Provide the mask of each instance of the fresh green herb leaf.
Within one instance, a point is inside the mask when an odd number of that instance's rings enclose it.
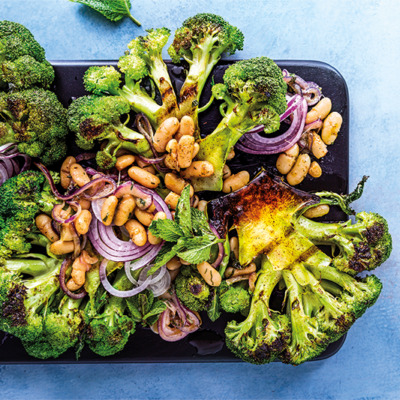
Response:
[[[213,235],[206,217],[204,213],[201,211],[197,209],[193,208],[191,208],[191,215],[193,231],[195,232],[196,236],[199,236],[205,234],[209,235]]]
[[[183,238],[179,239],[175,247],[176,253],[179,257],[188,262],[192,264],[197,264],[201,262],[209,260],[211,251],[211,247],[215,244],[222,241],[214,237],[214,240],[210,240],[210,238],[206,236],[197,236],[190,238]]]
[[[141,322],[142,320],[142,316],[139,310],[135,304],[131,301],[127,301],[127,305],[132,319],[136,322]]]
[[[211,292],[212,298],[209,306],[207,310],[207,314],[211,321],[216,321],[221,315],[220,307],[219,302],[219,298],[216,287],[213,287]]]
[[[153,305],[150,311],[145,315],[144,314],[143,318],[145,321],[146,319],[150,326],[151,325],[156,321],[152,322],[151,321],[153,320],[152,317],[157,317],[156,320],[157,320],[159,315],[164,311],[165,311],[167,307],[165,302],[161,300],[157,300]]]
[[[164,265],[176,255],[175,243],[167,242],[165,242],[162,247],[160,251],[157,255],[153,263],[154,264],[149,270],[147,273],[148,277],[149,276],[155,273],[158,269]]]
[[[181,237],[185,236],[184,232],[178,224],[174,221],[167,219],[163,219],[165,220],[160,220],[152,221],[149,227],[149,231],[155,236],[163,239],[168,242],[177,242]]]
[[[175,220],[179,225],[186,236],[193,236],[192,227],[192,222],[190,202],[190,187],[191,186],[187,185],[182,192],[176,208],[175,216]]]
[[[80,3],[93,9],[101,14],[108,19],[112,21],[118,21],[125,17],[130,18],[136,25],[141,26],[140,22],[134,18],[130,12],[131,4],[130,0],[69,0],[72,2]]]

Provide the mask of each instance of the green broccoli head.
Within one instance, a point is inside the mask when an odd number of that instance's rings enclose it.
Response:
[[[5,83],[10,84],[15,88],[19,90],[28,89],[34,87],[40,87],[48,89],[54,80],[54,71],[52,65],[47,61],[39,62],[29,55],[25,55],[13,61],[6,61],[1,64],[0,73],[0,80]]]
[[[2,96],[0,100],[0,120],[7,129],[8,134],[0,137],[0,145],[11,142],[18,143],[18,147],[20,151],[32,157],[41,157],[44,152],[48,154],[47,158],[48,164],[52,164],[62,159],[65,155],[66,148],[63,144],[68,133],[66,115],[66,111],[58,100],[55,94],[49,91],[42,89],[31,89],[23,91],[8,93]]]
[[[97,154],[96,159],[99,166],[104,169],[110,169],[115,165],[116,159],[115,155],[119,148],[125,149],[135,153],[149,155],[150,147],[144,136],[132,130],[123,124],[120,119],[123,115],[130,113],[130,106],[128,101],[124,97],[118,96],[103,97],[91,96],[87,96],[76,99],[68,109],[68,125],[71,131],[77,134],[77,144],[89,149],[97,141],[105,142],[102,149]]]
[[[114,67],[110,66],[92,66],[85,72],[83,80],[84,80],[84,86],[87,91],[97,95],[105,94],[118,94],[119,89],[121,84],[121,75]]]
[[[353,275],[366,270],[372,270],[383,263],[390,255],[392,248],[392,240],[386,220],[378,214],[374,213],[361,212],[356,215],[356,221],[353,225],[350,219],[345,222],[333,224],[329,224],[312,221],[304,217],[300,217],[296,224],[296,229],[309,239],[315,244],[325,244],[333,246],[337,251],[338,254],[333,258],[333,265],[339,269]]]
[[[118,64],[119,69],[130,79],[136,81],[148,76],[154,78],[155,82],[159,87],[159,83],[156,77],[160,74],[155,70],[158,67],[163,69],[162,74],[167,75],[163,78],[169,80],[165,65],[162,60],[162,49],[166,44],[170,35],[169,29],[165,28],[161,28],[157,29],[147,29],[148,35],[144,36],[140,36],[134,39],[128,44],[129,54],[121,57]]]
[[[262,264],[262,269],[258,277],[250,308],[249,314],[245,320],[239,323],[235,321],[229,322],[225,329],[225,334],[227,347],[236,355],[245,361],[256,364],[262,364],[271,362],[275,359],[284,351],[290,340],[290,325],[288,316],[277,312],[271,309],[269,305],[271,295],[275,287],[281,279],[282,275],[281,271],[274,271],[268,261],[264,256]]]
[[[251,100],[271,107],[277,114],[281,114],[287,109],[286,96],[287,86],[284,80],[280,69],[275,62],[267,57],[259,57],[251,59],[239,61],[229,66],[225,73],[223,78],[226,85],[231,96],[240,103]]]
[[[218,99],[223,101],[224,117],[214,131],[199,142],[200,149],[197,155],[198,160],[210,162],[214,168],[214,173],[211,177],[203,178],[193,178],[191,181],[196,191],[208,190],[221,191],[223,184],[223,170],[228,154],[243,134],[260,124],[264,125],[264,132],[271,133],[279,129],[280,123],[279,114],[286,110],[286,84],[280,69],[272,60],[266,57],[261,57],[237,62],[228,67],[224,75],[224,84],[213,85],[212,93]]]
[[[233,286],[235,285],[228,286],[224,281],[219,288],[219,297],[221,308],[225,311],[231,313],[243,312],[247,310],[250,305],[251,297],[248,291],[244,288],[240,286]]]
[[[192,311],[202,311],[206,309],[208,300],[210,296],[210,290],[207,284],[198,272],[189,267],[182,270],[175,280],[175,288],[177,296],[182,303]]]
[[[176,30],[174,40],[168,51],[173,62],[179,63],[181,58],[189,62],[196,62],[195,59],[201,54],[210,58],[218,60],[224,52],[231,54],[235,53],[235,51],[243,49],[243,42],[244,38],[242,32],[237,28],[231,25],[221,17],[210,13],[200,13],[184,21],[182,27]]]
[[[0,240],[0,257],[9,258],[14,254],[21,254],[29,252],[31,245],[31,241],[30,236],[35,229],[35,223],[34,218],[39,211],[50,212],[52,208],[58,201],[50,194],[49,189],[44,177],[40,172],[32,171],[25,171],[16,176],[9,179],[0,187],[0,217],[1,221]]]
[[[31,342],[36,340],[42,333],[43,327],[43,321],[42,310],[47,307],[50,300],[59,287],[58,276],[62,261],[47,257],[40,254],[30,254],[23,258],[5,261],[0,268],[0,313],[1,329],[23,340]]]
[[[129,316],[125,299],[112,296],[109,299],[103,310],[99,309],[96,317],[91,320],[86,329],[85,339],[91,350],[97,354],[103,356],[109,356],[123,350],[130,336],[135,330],[135,321]],[[119,270],[114,280],[113,285],[117,290],[129,290],[132,286],[125,273],[124,270]]]
[[[0,21],[0,63],[6,60],[13,61],[20,57],[28,55],[32,57],[37,61],[42,63],[45,59],[45,52],[44,50],[35,39],[31,32],[21,24],[4,20],[5,21]]]

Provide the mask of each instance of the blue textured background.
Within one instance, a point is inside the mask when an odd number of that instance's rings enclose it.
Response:
[[[276,363],[262,367],[243,364],[81,365],[50,365],[0,366],[0,399],[157,399],[162,398],[183,399],[400,399],[399,282],[399,199],[399,103],[397,74],[400,63],[400,0],[364,0],[359,2],[319,0],[278,0],[237,1],[143,0],[134,2],[133,14],[147,27],[167,26],[173,30],[187,17],[199,12],[211,12],[219,14],[242,29],[246,38],[244,51],[237,54],[238,58],[266,55],[276,59],[309,59],[325,61],[338,69],[347,81],[351,98],[350,187],[354,186],[363,174],[371,175],[363,197],[356,205],[357,210],[377,211],[387,217],[394,240],[392,258],[376,271],[384,283],[384,290],[377,303],[350,331],[343,347],[338,354],[327,360],[294,367]],[[0,19],[9,19],[26,25],[45,48],[49,60],[92,59],[116,59],[121,55],[130,39],[145,32],[127,20],[113,25],[91,10],[64,0],[0,0]]]

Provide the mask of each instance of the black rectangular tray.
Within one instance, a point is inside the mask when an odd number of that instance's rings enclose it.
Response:
[[[74,350],[70,350],[55,360],[38,360],[27,355],[19,340],[0,332],[0,364],[47,363],[149,363],[172,362],[241,362],[224,345],[224,329],[227,322],[233,318],[225,314],[213,324],[204,314],[202,328],[179,342],[165,342],[149,330],[139,326],[123,351],[113,356],[104,358],[96,355],[86,347],[82,353],[80,359],[76,362]],[[328,155],[319,161],[324,173],[319,179],[306,178],[298,188],[308,191],[329,190],[341,193],[348,193],[349,157],[349,98],[346,82],[337,70],[325,63],[313,61],[284,61],[276,61],[279,66],[299,75],[307,81],[314,81],[322,87],[324,95],[332,99],[333,109],[343,115],[343,124],[339,135],[334,145],[329,147]],[[71,103],[72,99],[86,94],[82,81],[82,76],[88,67],[94,65],[116,65],[116,61],[54,61],[53,64],[56,74],[54,89],[60,100],[66,107]],[[229,164],[234,173],[244,167],[254,173],[262,167],[274,168],[277,156],[255,156],[238,152],[234,164]],[[217,125],[221,118],[217,107],[214,105],[200,115],[200,124],[203,135],[209,134]],[[171,77],[177,94],[184,79],[183,68],[167,62]],[[345,340],[345,336],[329,346],[316,360],[321,360],[332,356],[340,349]],[[233,61],[221,61],[212,74],[216,83],[222,82],[222,77],[225,70]],[[323,220],[336,221],[345,219],[345,215],[333,209]],[[210,96],[210,85],[206,84],[200,104],[205,104]]]

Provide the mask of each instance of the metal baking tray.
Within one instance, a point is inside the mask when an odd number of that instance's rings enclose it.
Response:
[[[56,360],[38,360],[27,355],[19,339],[0,332],[0,364],[49,363],[152,363],[175,362],[241,362],[224,345],[224,329],[227,322],[233,318],[225,314],[213,324],[204,314],[202,328],[178,342],[165,342],[149,330],[138,326],[124,350],[112,357],[101,357],[91,352],[88,348],[84,349],[79,360],[75,360],[75,352],[71,349]],[[307,81],[314,81],[322,87],[324,95],[332,99],[333,111],[337,111],[344,117],[341,131],[334,145],[330,146],[327,156],[319,161],[324,173],[319,179],[307,178],[297,188],[308,191],[329,190],[341,193],[348,193],[349,161],[349,97],[346,82],[339,72],[328,64],[315,61],[283,61],[276,61],[279,66],[299,75]],[[66,108],[74,98],[86,94],[82,81],[82,76],[88,67],[94,65],[116,65],[117,61],[56,61],[52,63],[55,69],[56,77],[53,89]],[[231,169],[235,172],[245,167],[254,173],[262,167],[274,168],[277,156],[255,156],[238,152]],[[203,135],[211,133],[221,119],[217,106],[214,105],[200,115],[199,121]],[[177,93],[184,80],[184,69],[167,61],[171,77]],[[321,360],[332,356],[340,349],[345,340],[345,336],[329,346],[316,360]],[[225,70],[233,61],[221,61],[211,75],[216,83],[222,82],[222,77]],[[333,210],[321,220],[330,221],[338,221],[346,218],[344,214],[336,210]],[[205,104],[210,96],[210,85],[206,84],[200,104]],[[73,136],[69,142],[73,145]],[[205,196],[210,199],[210,193]]]

